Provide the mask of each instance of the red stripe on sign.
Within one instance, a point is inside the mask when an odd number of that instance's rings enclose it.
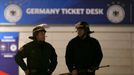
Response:
[[[0,75],[9,75],[9,74],[3,71],[0,71]]]

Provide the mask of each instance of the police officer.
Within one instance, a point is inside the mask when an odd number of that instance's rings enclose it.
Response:
[[[76,28],[77,30],[78,36],[77,36],[70,41],[69,42],[66,49],[66,53],[65,57],[66,61],[66,64],[69,70],[72,74],[73,75],[95,75],[95,70],[98,69],[99,66],[103,56],[100,45],[97,39],[94,38],[89,35],[94,32],[92,31],[90,31],[89,26],[90,25],[86,22],[79,22],[76,24]]]
[[[55,70],[57,63],[57,56],[55,50],[52,46],[52,45],[46,42],[45,41],[45,35],[46,31],[44,27],[42,26],[38,26],[34,28],[33,31],[33,35],[34,36],[28,37],[34,41],[32,41],[26,44],[22,47],[20,49],[17,53],[15,57],[16,62],[22,69],[23,71],[24,69],[25,75],[51,75],[54,70]],[[24,61],[23,58],[27,58],[27,65]]]

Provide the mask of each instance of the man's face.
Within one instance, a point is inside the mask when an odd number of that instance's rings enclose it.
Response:
[[[83,37],[85,34],[85,30],[82,28],[77,28],[77,33],[79,37]]]
[[[41,31],[37,33],[39,34],[36,36],[36,37],[38,41],[45,41],[45,32]]]

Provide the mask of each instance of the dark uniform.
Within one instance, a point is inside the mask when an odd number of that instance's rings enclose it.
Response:
[[[18,65],[25,71],[29,70],[29,75],[51,75],[51,73],[55,70],[57,63],[57,56],[55,50],[52,46],[52,45],[44,41],[36,41],[38,40],[34,37],[39,34],[37,33],[41,31],[46,32],[44,28],[40,26],[39,26],[33,29],[33,36],[28,37],[34,41],[32,41],[26,44],[21,48],[20,49],[17,53],[15,57],[15,60]],[[27,58],[27,64],[24,62],[23,58]]]
[[[22,47],[20,51],[19,50],[15,57],[17,63],[23,70],[27,70],[27,68],[30,72],[30,75],[49,75],[50,72],[48,71],[52,71],[53,72],[56,67],[57,63],[57,56],[54,49],[49,43],[45,42],[31,41],[33,42],[28,43]],[[23,58],[27,58],[27,65],[24,63]]]
[[[98,67],[99,67],[103,55],[102,54],[101,48],[99,43],[98,40],[87,35],[87,36],[85,39],[81,39],[81,38],[77,36],[70,41],[67,46],[66,51],[66,55],[65,57],[67,66],[70,72],[75,69],[78,70],[79,74],[80,75],[95,75],[95,70],[92,72],[87,72],[87,70],[92,70],[97,68]],[[84,72],[81,72],[82,71]]]

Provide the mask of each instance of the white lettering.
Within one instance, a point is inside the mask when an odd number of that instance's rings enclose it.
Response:
[[[88,16],[88,14],[97,15],[103,15],[104,13],[103,14],[103,9],[95,8],[96,9],[90,8],[92,9],[86,9],[86,12],[85,12]]]
[[[47,9],[35,8],[28,8],[26,11],[27,14],[59,14],[60,10],[61,9]]]
[[[70,9],[63,8],[65,9],[61,9],[63,15],[64,14],[75,15],[76,14],[77,15],[84,14],[84,9],[78,9],[68,8]]]
[[[26,11],[27,14],[44,14],[48,15],[57,14],[72,15],[103,15],[104,13],[103,8],[86,8],[88,9],[80,8],[60,8],[62,9],[58,8],[27,8]]]

